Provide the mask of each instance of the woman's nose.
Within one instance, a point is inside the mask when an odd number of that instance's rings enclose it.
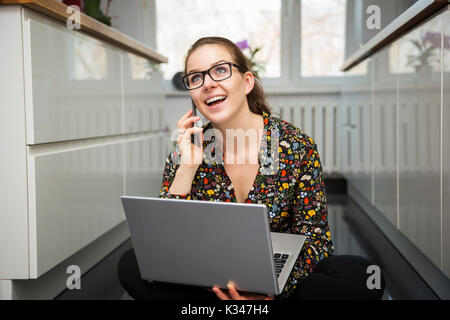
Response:
[[[216,82],[213,80],[209,74],[205,74],[204,82],[203,87],[207,89],[213,87],[217,86],[216,85]]]

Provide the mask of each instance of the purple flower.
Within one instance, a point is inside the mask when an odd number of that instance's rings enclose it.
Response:
[[[450,36],[448,36],[444,35],[444,40],[443,38],[444,45],[444,49],[450,50]]]
[[[433,46],[436,47],[440,47],[441,41],[441,35],[440,33],[432,32],[428,32],[430,31],[426,32],[422,39],[422,40],[424,44],[428,42],[429,43]]]
[[[423,43],[429,42],[432,45],[439,48],[441,47],[441,33],[435,32],[426,32],[422,39]],[[443,40],[443,48],[448,50],[449,48],[450,50],[450,37],[446,35],[444,35]]]
[[[250,48],[247,40],[241,40],[243,41],[236,42],[236,44],[241,50],[248,49]]]

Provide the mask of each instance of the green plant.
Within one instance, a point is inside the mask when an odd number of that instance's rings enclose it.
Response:
[[[263,48],[261,47],[256,47],[252,49],[250,47],[249,52],[249,56],[246,57],[249,59],[251,66],[253,70],[259,78],[259,73],[265,71],[265,67],[263,63],[262,62],[258,62],[255,58],[256,54]]]
[[[249,45],[247,40],[243,40],[236,43],[236,45],[241,49],[248,60],[253,71],[255,76],[259,77],[259,73],[265,71],[265,64],[266,63],[257,61],[256,57],[257,53],[261,51],[263,47],[262,46],[258,47],[251,48]]]
[[[108,0],[106,14],[101,11],[100,6],[101,0],[84,0],[84,13],[85,13],[91,17],[109,26],[111,26],[111,18],[108,14],[110,4],[112,0]]]
[[[427,42],[422,39],[421,41],[417,40],[409,40],[410,43],[414,45],[417,49],[419,53],[415,55],[407,55],[408,60],[406,66],[413,66],[417,69],[420,69],[424,67],[430,67],[432,62],[439,62],[439,58],[435,50],[439,48],[431,42]]]

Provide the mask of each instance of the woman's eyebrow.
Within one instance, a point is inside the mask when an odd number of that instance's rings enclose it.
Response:
[[[210,65],[209,67],[213,66],[219,63],[220,62],[228,62],[226,61],[222,59],[223,60],[219,60],[211,64]],[[187,74],[189,74],[193,72],[197,72],[199,70],[197,69],[193,69],[187,72]]]

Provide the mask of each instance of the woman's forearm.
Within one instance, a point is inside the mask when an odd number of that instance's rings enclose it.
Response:
[[[175,177],[173,181],[169,190],[169,193],[175,195],[182,195],[190,193],[192,185],[192,182],[194,178],[197,168],[187,167],[181,165],[176,172]]]

